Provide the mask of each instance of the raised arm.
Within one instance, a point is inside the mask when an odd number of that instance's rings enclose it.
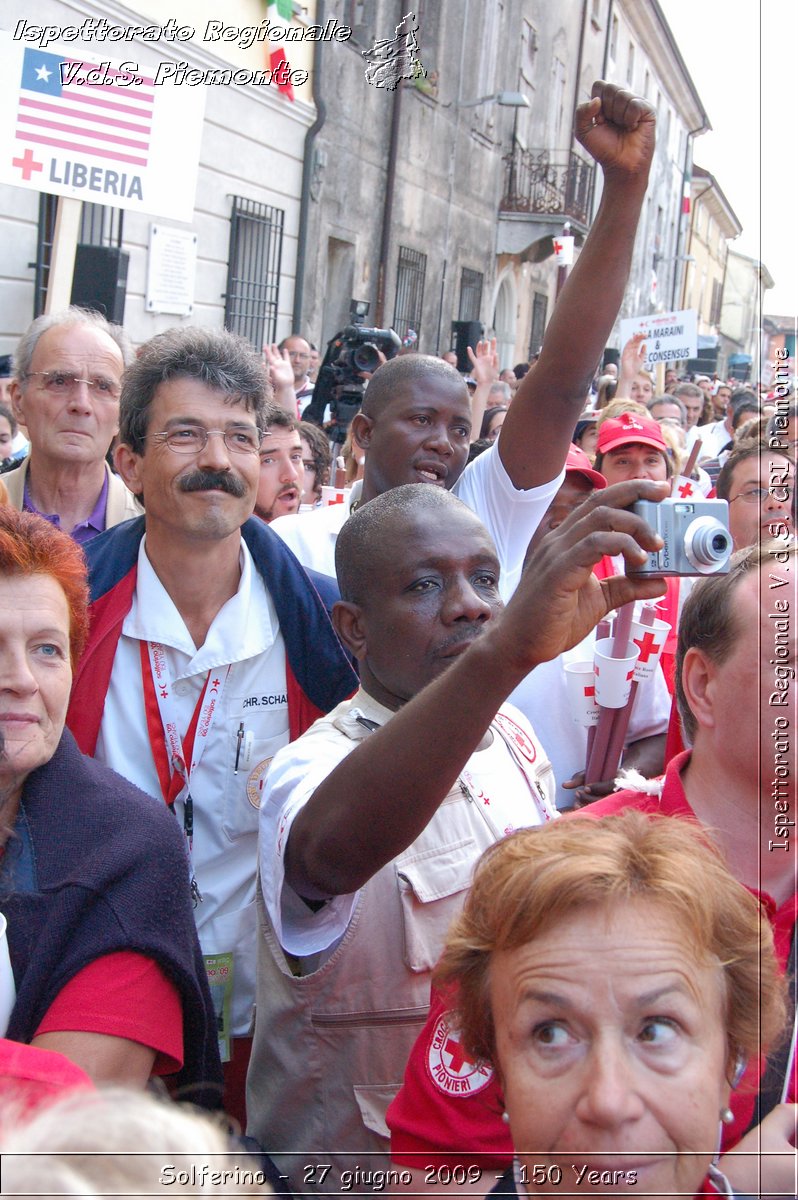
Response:
[[[479,438],[481,426],[487,406],[487,402],[492,384],[498,380],[499,372],[495,338],[488,340],[479,340],[475,353],[469,345],[467,350],[471,366],[471,374],[478,384],[471,398],[472,420],[471,440],[475,441]]]
[[[632,599],[652,598],[664,593],[663,581],[618,576],[598,582],[591,569],[604,554],[621,554],[637,565],[662,542],[646,524],[625,508],[639,498],[662,500],[668,485],[635,479],[598,492],[539,544],[509,605],[444,672],[409,701],[386,724],[359,744],[318,787],[293,823],[285,857],[286,880],[297,894],[312,900],[353,892],[416,839],[454,784],[461,769],[479,745],[501,704],[530,670],[576,644],[610,610]],[[353,605],[339,604],[334,613],[341,640],[361,659],[368,657],[358,640]],[[454,603],[461,603],[464,622],[489,621],[490,600],[464,587]],[[462,615],[452,610],[452,621]]]
[[[274,392],[274,402],[293,416],[297,416],[297,406],[293,372],[287,350],[280,351],[277,345],[267,345],[263,347],[264,360],[269,368],[270,378]]]
[[[537,364],[522,380],[504,423],[498,451],[514,486],[526,489],[546,483],[557,476],[564,463],[573,430],[585,402],[592,376],[618,313],[628,278],[638,220],[646,190],[655,139],[655,113],[644,100],[601,80],[593,86],[593,99],[576,110],[576,137],[603,169],[604,185],[599,209],[583,248],[554,309]]]

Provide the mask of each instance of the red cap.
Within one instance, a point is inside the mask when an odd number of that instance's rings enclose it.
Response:
[[[618,418],[608,419],[600,424],[596,449],[598,453],[606,453],[622,446],[630,444],[642,444],[655,448],[667,456],[668,448],[661,431],[660,423],[634,413],[624,412]]]
[[[565,463],[566,473],[571,472],[579,473],[588,479],[595,487],[602,488],[607,487],[607,482],[604,476],[593,468],[586,453],[575,445],[571,443]]]

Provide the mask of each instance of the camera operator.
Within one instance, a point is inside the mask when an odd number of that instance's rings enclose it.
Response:
[[[398,353],[401,344],[394,330],[368,328],[363,325],[362,309],[367,306],[362,302],[353,302],[353,322],[331,339],[319,371],[313,397],[303,412],[304,420],[327,429],[333,449],[344,444],[353,417],[360,411],[367,382],[379,367]]]

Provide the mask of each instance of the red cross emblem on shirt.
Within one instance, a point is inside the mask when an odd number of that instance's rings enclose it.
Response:
[[[444,1049],[451,1057],[450,1067],[454,1072],[459,1073],[465,1065],[472,1065],[472,1061],[465,1053],[459,1041],[450,1037],[445,1044]]]
[[[659,651],[660,647],[652,633],[646,632],[640,640],[635,639],[634,643],[639,649],[639,661],[642,663],[647,663],[651,656]]]
[[[686,498],[692,495],[694,490],[692,483],[688,482],[684,482],[678,489],[678,493],[681,498]]]

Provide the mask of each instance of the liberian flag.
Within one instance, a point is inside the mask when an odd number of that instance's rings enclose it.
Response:
[[[29,144],[43,145],[87,155],[103,161],[146,167],[148,160],[154,98],[152,78],[128,74],[111,67],[104,67],[27,47],[24,54],[15,137]],[[106,83],[85,83],[86,72],[99,70]],[[124,84],[133,78],[141,79],[141,83]]]
[[[270,26],[286,28],[290,24],[293,13],[292,0],[268,0],[267,15]],[[280,41],[270,42],[270,68],[272,72],[277,71],[283,62],[287,65],[277,76],[277,80],[286,77],[289,66],[284,49],[285,38]],[[294,101],[293,85],[289,82],[277,82],[278,90],[286,96],[290,101]]]

